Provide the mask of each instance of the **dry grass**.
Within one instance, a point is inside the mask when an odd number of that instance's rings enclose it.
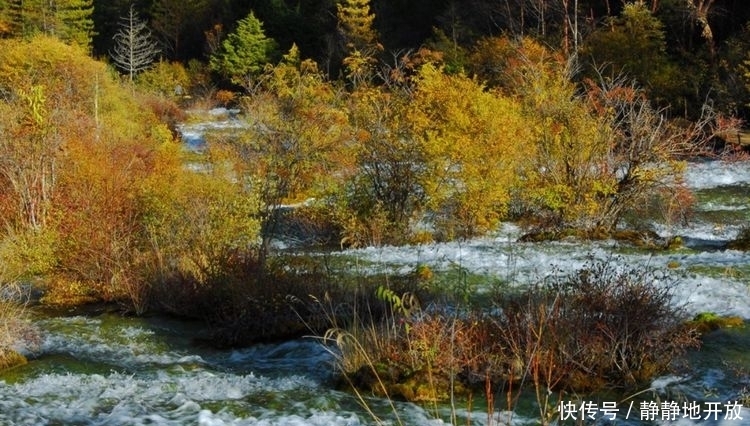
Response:
[[[0,370],[27,363],[25,357],[19,353],[20,349],[32,350],[39,345],[40,337],[37,330],[33,326],[28,319],[22,299],[23,293],[19,287],[13,284],[1,284],[0,289]]]
[[[562,392],[633,391],[668,369],[673,361],[688,348],[699,345],[698,336],[693,328],[686,326],[683,311],[671,303],[671,285],[653,271],[619,270],[609,263],[593,262],[575,273],[548,280],[522,292],[499,296],[492,311],[456,311],[432,307],[427,310],[419,309],[409,293],[397,294],[392,291],[378,291],[380,302],[390,306],[381,317],[358,315],[354,323],[343,325],[336,323],[338,304],[330,299],[318,302],[330,321],[331,329],[320,339],[331,346],[344,379],[358,394],[364,391],[387,397],[421,402],[452,401],[458,396],[471,397],[473,393],[484,394],[489,404],[488,418],[492,417],[495,395],[504,394],[508,410],[513,411],[522,390],[529,389],[536,393],[541,422],[545,425],[555,417],[557,399]],[[360,305],[359,310],[367,313],[372,307]]]

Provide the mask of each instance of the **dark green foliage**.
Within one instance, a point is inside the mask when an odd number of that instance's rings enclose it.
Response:
[[[728,243],[728,248],[738,250],[750,251],[750,226],[744,226],[740,231],[735,239],[734,239]]]
[[[637,81],[640,86],[647,88],[650,96],[662,104],[675,103],[686,84],[685,75],[678,67],[669,60],[666,50],[665,33],[662,23],[641,3],[634,3],[626,6],[619,17],[610,19],[608,23],[587,37],[581,55],[584,60],[588,62],[590,67],[608,78],[615,78],[620,75],[627,75]]]
[[[248,84],[261,73],[264,65],[270,62],[277,46],[275,41],[265,35],[262,22],[251,12],[248,16],[240,20],[235,31],[229,34],[221,46],[220,50],[211,57],[210,63],[211,69],[230,79],[236,84]]]

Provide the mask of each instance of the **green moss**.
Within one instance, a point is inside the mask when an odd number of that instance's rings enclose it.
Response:
[[[698,275],[702,275],[714,278],[724,278],[741,279],[750,275],[750,265],[725,266],[705,265],[693,265],[686,268],[686,271],[691,274]]]
[[[637,248],[654,249],[676,249],[682,247],[682,240],[679,236],[666,240],[652,231],[630,230],[618,230],[612,231],[601,228],[585,229],[577,229],[568,228],[559,230],[545,230],[528,233],[519,238],[521,242],[533,242],[556,241],[572,238],[572,239],[598,241],[610,239],[627,243]]]
[[[721,316],[713,312],[702,312],[695,316],[692,320],[688,322],[688,326],[692,327],[699,332],[703,334],[712,331],[724,328],[744,327],[744,321],[742,318],[735,316]]]

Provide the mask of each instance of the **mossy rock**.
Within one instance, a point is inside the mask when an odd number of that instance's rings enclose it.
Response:
[[[419,371],[411,372],[407,374],[396,366],[378,363],[373,366],[364,366],[354,373],[348,373],[346,379],[340,383],[370,392],[374,395],[413,402],[437,402],[450,400],[451,392],[455,395],[468,395],[468,389],[460,380],[456,379],[451,382],[450,377],[433,372]]]
[[[625,230],[620,230],[618,231],[612,231],[611,238],[615,240],[627,242],[636,247],[648,249],[663,249],[669,247],[669,241],[666,241],[653,231]]]
[[[675,250],[680,249],[684,247],[684,242],[681,236],[675,236],[667,240],[666,246],[666,250]]]
[[[530,232],[520,237],[518,241],[525,242],[533,242],[558,241],[571,238],[575,239],[595,241],[600,241],[610,239],[622,242],[626,242],[636,247],[650,249],[674,249],[682,247],[682,240],[679,236],[666,240],[653,231],[633,230],[616,230],[612,231],[604,228],[582,229],[567,228],[558,230],[546,230]]]
[[[721,316],[713,312],[703,312],[695,316],[692,320],[688,322],[688,326],[693,328],[702,334],[720,329],[742,327],[744,326],[744,319],[736,316]]]
[[[727,246],[728,249],[746,251],[750,251],[750,227],[743,227],[736,238],[728,243]]]
[[[8,349],[0,349],[0,371],[8,369],[27,364],[28,361],[25,356],[15,351]]]
[[[455,395],[465,395],[467,392],[463,385],[457,380],[453,382],[453,386],[448,378],[442,377],[429,376],[424,374],[417,374],[401,382],[387,385],[391,397],[398,397],[410,402],[438,402],[450,400],[451,392]]]

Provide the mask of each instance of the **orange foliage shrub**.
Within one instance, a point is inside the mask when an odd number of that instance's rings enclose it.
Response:
[[[235,93],[231,91],[225,90],[219,90],[214,94],[214,99],[221,105],[226,107],[235,102],[236,98]]]

